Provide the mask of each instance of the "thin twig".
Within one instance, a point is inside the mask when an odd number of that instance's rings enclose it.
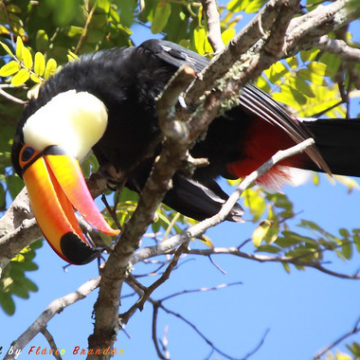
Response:
[[[159,346],[157,332],[157,323],[159,306],[157,304],[153,304],[152,326],[152,338],[158,357],[163,360],[168,360],[169,358],[164,354],[162,352]]]
[[[208,39],[215,53],[218,53],[224,49],[224,44],[222,40],[221,34],[220,17],[217,9],[217,5],[216,0],[200,0],[205,10],[206,14],[208,29]]]
[[[85,25],[81,34],[80,38],[74,51],[75,54],[78,54],[86,38],[90,24],[91,21],[94,13],[97,6],[97,2],[95,0],[94,4],[90,10],[86,19]]]
[[[150,296],[147,300],[155,307],[160,308],[168,314],[172,315],[176,317],[185,323],[195,331],[211,348],[222,356],[230,360],[245,360],[245,357],[236,358],[224,352],[220,349],[207,337],[203,333],[203,332],[198,329],[196,325],[179,313],[173,311],[163,305],[162,301],[153,300]],[[136,281],[130,280],[132,281],[127,281],[128,285],[134,289],[134,290],[140,294],[145,290],[139,289],[144,287]],[[252,354],[260,348],[264,341],[265,335],[261,340],[260,345],[257,345],[255,349],[250,352]],[[164,356],[162,359],[166,359]],[[155,333],[156,335],[156,330]]]
[[[62,360],[59,350],[52,335],[47,329],[48,328],[43,328],[41,331],[41,332],[44,336],[48,342],[50,346],[52,355],[54,356],[56,360]]]
[[[9,94],[0,87],[0,95],[1,95],[5,98],[10,101],[24,106],[27,102],[14,96],[10,94]]]
[[[318,263],[302,261],[300,258],[296,258],[285,256],[271,256],[255,254],[251,254],[240,251],[238,248],[230,247],[228,248],[199,249],[188,249],[185,253],[196,255],[201,255],[206,256],[218,254],[229,254],[239,257],[260,262],[273,262],[286,263],[301,266],[313,268],[329,275],[340,278],[344,279],[355,280],[360,280],[360,275],[358,274],[349,275],[330,270],[324,267]]]
[[[175,297],[187,294],[194,293],[205,292],[214,291],[225,288],[229,287],[234,286],[242,285],[244,283],[240,282],[231,282],[233,283],[228,283],[220,284],[216,286],[207,288],[193,289],[189,290],[185,290],[178,292],[172,294],[164,297],[159,300],[159,301],[163,302],[167,300],[171,299]]]
[[[227,200],[222,207],[219,213],[210,218],[204,220],[195,225],[190,227],[180,234],[175,235],[157,245],[143,248],[134,253],[130,258],[129,261],[132,265],[142,260],[162,254],[171,252],[175,248],[190,238],[196,238],[203,234],[207,229],[218,224],[225,219],[244,191],[257,179],[271,169],[271,167],[287,158],[302,152],[314,144],[314,140],[310,138],[286,150],[282,150],[278,152],[266,162],[256,170],[247,176],[233,193]]]
[[[358,318],[353,328],[348,332],[341,336],[315,355],[314,360],[318,360],[329,351],[336,346],[342,342],[349,337],[350,337],[360,332],[360,318]]]
[[[121,322],[126,324],[130,318],[137,309],[142,310],[145,302],[149,298],[153,291],[161,285],[167,280],[169,279],[171,273],[176,266],[179,260],[182,253],[186,250],[187,246],[187,242],[184,242],[175,252],[173,258],[168,266],[162,276],[147,288],[146,289],[143,294],[135,304],[125,313],[120,316]]]

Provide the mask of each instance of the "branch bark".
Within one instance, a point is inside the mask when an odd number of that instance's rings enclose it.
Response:
[[[217,9],[217,5],[216,0],[201,0],[204,9],[206,13],[208,29],[208,39],[215,53],[218,53],[224,49],[224,44],[222,40],[221,34],[220,17]]]
[[[10,345],[10,349],[12,347],[18,350],[23,350],[26,345],[39,333],[43,331],[46,327],[48,323],[56,314],[61,312],[67,307],[80,300],[86,297],[90,293],[98,287],[100,281],[100,277],[89,280],[83,284],[75,291],[53,301],[31,325],[21,336]],[[9,354],[8,350],[3,360],[12,360],[16,359],[16,353]]]

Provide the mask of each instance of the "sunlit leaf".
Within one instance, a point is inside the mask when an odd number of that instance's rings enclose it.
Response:
[[[7,45],[8,44],[4,44],[6,43],[0,41],[0,43],[3,48],[7,53],[8,54],[11,56],[15,56],[14,55],[13,53]]]
[[[233,38],[234,37],[236,32],[234,28],[230,28],[226,30],[221,34],[222,39],[224,43],[224,44],[228,44]]]
[[[52,58],[50,58],[47,63],[45,69],[44,77],[46,80],[48,79],[56,72],[57,64],[56,60]]]
[[[0,70],[0,76],[5,77],[10,76],[14,74],[19,71],[21,67],[19,63],[17,61],[13,60],[8,63],[2,66]]]
[[[34,71],[38,76],[42,76],[44,74],[45,70],[45,59],[42,53],[38,52],[35,55]]]
[[[166,25],[170,16],[171,12],[171,4],[165,1],[160,1],[157,6],[155,12],[153,21],[151,27],[152,32],[156,34],[162,31]]]
[[[23,59],[23,51],[24,45],[22,40],[20,36],[17,37],[16,46],[16,56],[19,61],[22,61]]]
[[[244,205],[249,208],[251,213],[254,217],[253,221],[257,221],[262,215],[266,209],[266,203],[264,197],[260,195],[260,192],[256,190],[251,189],[247,189],[243,194],[242,197],[244,197]]]
[[[271,226],[271,222],[267,220],[264,220],[256,227],[252,235],[252,241],[255,247],[259,247],[267,234]]]
[[[28,70],[26,69],[20,69],[18,73],[11,79],[11,84],[14,86],[20,86],[24,84],[30,77],[30,74]]]
[[[32,69],[33,65],[33,59],[30,50],[26,47],[24,46],[22,50],[22,58],[23,63],[27,69]]]

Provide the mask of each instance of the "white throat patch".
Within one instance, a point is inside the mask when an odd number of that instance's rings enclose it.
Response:
[[[84,159],[93,146],[100,140],[106,130],[108,117],[106,108],[103,102],[93,95],[86,92],[77,92],[73,90],[58,94],[26,120],[23,130],[24,138],[25,143],[40,151],[51,145],[57,145],[76,158],[80,161]]]

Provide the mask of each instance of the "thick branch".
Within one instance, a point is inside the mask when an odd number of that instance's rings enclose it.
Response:
[[[286,37],[286,45],[284,48],[284,55],[294,55],[300,50],[306,48],[308,44],[328,33],[344,26],[352,21],[357,19],[360,15],[360,8],[355,6],[349,7],[350,0],[338,0],[326,6],[320,6],[307,14],[292,20],[289,26]]]
[[[138,248],[140,240],[153,219],[153,215],[166,192],[170,189],[171,179],[178,168],[182,165],[182,161],[186,156],[187,150],[200,133],[206,129],[212,119],[217,114],[217,109],[212,109],[211,96],[205,105],[205,110],[203,116],[194,117],[189,124],[189,130],[184,133],[186,137],[180,142],[168,137],[164,142],[160,156],[156,160],[152,171],[143,190],[136,210],[129,222],[125,226],[121,237],[110,256],[103,270],[99,296],[94,308],[96,318],[94,332],[89,338],[89,348],[106,348],[112,345],[116,337],[116,329],[118,328],[117,317],[118,308],[120,303],[120,292],[122,284],[127,272],[129,259],[133,252]],[[167,87],[169,93],[165,90],[158,102],[167,104],[172,101],[162,100],[165,98],[174,99],[173,88],[170,83]],[[171,117],[168,121],[178,121],[171,113],[159,112]],[[178,80],[176,76],[170,81],[175,82]],[[164,119],[159,119],[159,122],[164,123]],[[177,76],[182,76],[180,71]]]

